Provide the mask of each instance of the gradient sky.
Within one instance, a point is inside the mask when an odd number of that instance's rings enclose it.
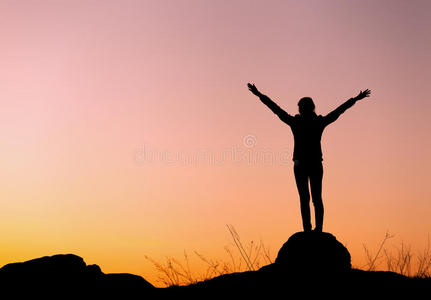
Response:
[[[142,275],[154,283],[155,270],[143,255],[159,260],[167,256],[181,257],[184,250],[196,250],[208,257],[219,257],[231,239],[224,224],[233,224],[245,241],[262,239],[275,256],[282,243],[301,227],[299,204],[291,160],[293,141],[291,130],[247,90],[246,83],[251,82],[291,114],[297,113],[297,101],[304,96],[313,97],[317,114],[325,114],[366,88],[373,90],[371,97],[359,102],[325,130],[322,141],[324,160],[323,196],[326,212],[324,229],[333,234],[350,249],[355,266],[364,263],[363,243],[374,251],[387,230],[396,235],[393,242],[396,247],[402,240],[419,250],[425,245],[431,228],[431,192],[429,188],[431,164],[430,118],[431,22],[429,1],[75,1],[50,0],[32,1],[0,0],[0,99],[1,103],[0,240],[0,265],[58,253],[76,253],[88,263],[98,263],[104,272],[128,272]]]

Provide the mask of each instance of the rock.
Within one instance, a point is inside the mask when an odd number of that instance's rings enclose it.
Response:
[[[279,251],[275,263],[276,267],[290,273],[301,274],[337,274],[351,270],[351,259],[350,254],[346,248],[339,242],[336,239],[332,234],[323,232],[298,232],[291,236]]]
[[[126,273],[118,274],[107,274],[103,273],[98,265],[87,265],[81,257],[71,254],[58,254],[60,255],[47,256],[30,260],[25,262],[13,263],[8,264],[0,268],[0,285],[16,292],[16,293],[29,291],[41,293],[73,292],[77,293],[88,292],[96,293],[100,295],[105,295],[115,293],[133,293],[137,295],[149,288],[154,288],[150,283],[140,276]]]
[[[45,280],[53,280],[58,281],[68,279],[66,280],[71,280],[82,275],[86,270],[86,265],[84,261],[81,257],[71,254],[60,254],[58,255],[41,257],[24,262],[12,263],[6,265],[0,268],[0,277],[8,280],[9,281],[13,279],[40,281]]]
[[[94,264],[90,265],[87,265],[86,270],[87,276],[96,276],[103,273],[98,265]]]

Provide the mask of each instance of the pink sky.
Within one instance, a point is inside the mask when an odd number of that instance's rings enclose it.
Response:
[[[144,257],[181,256],[184,249],[217,256],[230,239],[224,224],[234,224],[245,240],[262,238],[275,253],[285,240],[301,228],[298,198],[291,159],[293,140],[290,130],[247,90],[246,83],[250,81],[290,113],[296,113],[298,99],[308,95],[315,100],[317,113],[325,114],[366,87],[372,90],[372,97],[355,105],[326,130],[323,137],[324,173],[323,197],[326,210],[325,229],[349,247],[355,264],[363,262],[363,242],[375,248],[387,229],[396,235],[395,244],[405,241],[420,249],[425,243],[431,227],[431,192],[429,188],[431,162],[429,82],[431,66],[430,2],[426,1],[61,1],[0,1],[0,8],[0,111],[2,144],[0,194],[0,264],[57,253],[77,253],[89,263],[98,263],[104,272],[131,272],[152,279],[154,271]],[[265,161],[248,162],[249,155],[267,154]],[[219,158],[218,164],[202,157],[187,161],[200,153]],[[242,143],[245,136],[252,136],[256,144],[249,149]],[[234,160],[229,154],[233,151],[240,155]],[[153,153],[154,159],[148,160],[147,153]]]

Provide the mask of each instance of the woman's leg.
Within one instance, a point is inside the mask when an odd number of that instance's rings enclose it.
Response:
[[[310,195],[308,185],[308,177],[307,170],[304,165],[300,164],[299,162],[295,162],[294,171],[296,183],[300,199],[300,203],[302,219],[304,231],[311,231],[310,212],[310,205],[309,207]]]
[[[314,164],[310,167],[310,184],[313,206],[314,204],[315,213],[316,231],[322,231],[323,229],[324,208],[322,198],[322,188],[323,170],[323,166],[321,162]]]

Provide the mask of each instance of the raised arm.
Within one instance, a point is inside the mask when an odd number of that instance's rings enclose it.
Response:
[[[352,98],[351,98],[342,104],[334,110],[326,115],[324,118],[325,127],[326,126],[338,119],[339,116],[343,113],[349,108],[353,106],[356,102],[370,96],[371,91],[368,89],[365,90],[360,92],[356,97]]]
[[[254,84],[252,84],[248,83],[248,89],[262,101],[267,107],[271,109],[271,111],[277,115],[282,121],[289,125],[290,125],[294,117],[290,115],[285,111],[281,108],[267,96],[263,94],[259,91],[258,90]]]

